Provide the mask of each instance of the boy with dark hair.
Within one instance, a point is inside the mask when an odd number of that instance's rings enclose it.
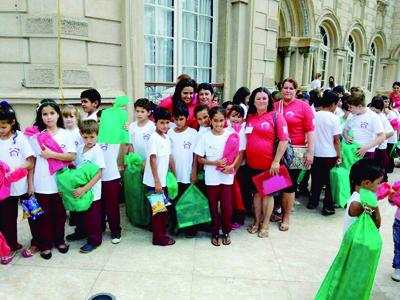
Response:
[[[171,153],[171,143],[167,133],[169,126],[171,116],[167,109],[163,108],[157,108],[154,113],[154,116],[156,128],[155,132],[151,135],[146,148],[146,163],[143,178],[143,183],[146,185],[148,194],[156,193],[160,194],[162,193],[167,194],[166,187],[166,180],[169,166],[174,175],[176,174],[174,162]],[[153,232],[153,245],[166,246],[174,245],[175,241],[167,235],[166,228],[168,213],[166,212],[159,212],[151,216],[151,221]]]
[[[340,136],[342,132],[342,128],[340,123],[340,119],[333,113],[336,109],[339,97],[335,92],[328,90],[324,92],[321,102],[322,109],[315,113],[315,134],[316,138],[314,154],[314,162],[311,169],[311,179],[312,177],[311,193],[307,207],[309,210],[318,207],[322,188],[325,184],[326,187],[325,196],[321,213],[326,216],[334,214],[335,212],[331,194],[329,174],[331,169],[336,165],[341,164],[341,159]]]
[[[385,140],[385,136],[382,124],[378,115],[373,112],[365,106],[365,96],[363,92],[359,90],[353,90],[353,94],[351,94],[347,102],[351,114],[346,121],[343,133],[345,139],[347,143],[357,143],[360,145],[360,149],[358,150],[357,155],[363,157],[373,159],[375,158],[375,148]],[[352,133],[352,138],[349,134],[350,130]]]
[[[85,120],[89,119],[97,121],[97,114],[96,114],[101,104],[101,96],[99,92],[95,89],[89,89],[84,91],[83,91],[80,96],[82,109],[87,115],[85,119]]]

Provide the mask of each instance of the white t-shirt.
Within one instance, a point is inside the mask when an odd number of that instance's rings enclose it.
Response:
[[[74,142],[76,147],[78,147],[83,144],[83,139],[81,135],[78,127],[77,127],[73,129],[65,129],[69,132],[70,132],[73,137]]]
[[[386,116],[390,123],[393,119],[397,119],[399,117],[395,110],[389,110],[389,111],[386,115]],[[398,140],[397,135],[397,131],[394,131],[394,134],[389,138],[387,142],[391,144],[396,144]]]
[[[345,126],[345,130],[352,131],[353,135],[353,141],[361,145],[366,145],[371,143],[374,141],[378,134],[383,133],[384,131],[381,121],[378,115],[369,109],[366,109],[365,113],[359,115],[351,114],[347,120]],[[377,147],[374,147],[370,149],[369,148],[368,152],[374,152]]]
[[[338,106],[337,106],[335,111],[334,114],[340,118],[344,116],[344,111]]]
[[[134,148],[134,152],[146,157],[146,146],[149,140],[151,135],[152,135],[156,128],[153,122],[149,120],[144,126],[140,127],[138,126],[137,121],[131,123],[129,127],[129,131],[131,143],[132,144]]]
[[[240,103],[240,106],[243,108],[244,112],[244,117],[246,120],[247,116],[248,110],[247,106],[243,103]]]
[[[34,152],[27,138],[18,130],[15,138],[14,134],[7,140],[0,139],[0,159],[10,167],[11,170],[22,165],[26,163],[27,158],[34,157]],[[11,196],[20,196],[27,193],[28,189],[28,184],[27,177],[25,177],[20,180],[11,184]]]
[[[359,217],[353,217],[349,215],[349,210],[352,202],[356,201],[357,202],[361,202],[360,198],[360,194],[357,192],[353,192],[353,193],[347,203],[347,206],[344,218],[344,234],[346,233],[349,228],[358,218]]]
[[[168,171],[169,165],[169,160],[171,153],[171,143],[169,138],[166,134],[164,137],[160,136],[156,131],[151,135],[147,145],[146,150],[146,163],[144,171],[143,180],[144,184],[151,187],[155,187],[154,179],[150,163],[150,155],[156,155],[157,163],[157,169],[160,182],[162,187],[166,187],[166,179]]]
[[[384,113],[381,113],[377,116],[379,116],[382,123],[382,125],[384,129],[385,134],[389,133],[394,131],[392,126],[391,125],[389,121]],[[378,147],[378,149],[383,150],[387,149],[388,139],[385,139]]]
[[[83,120],[93,120],[97,121],[97,114],[98,110],[97,110],[90,115],[86,116],[87,117]]]
[[[45,194],[51,194],[58,193],[58,189],[56,181],[55,174],[50,175],[49,166],[47,160],[40,155],[41,151],[42,151],[37,141],[36,136],[32,136],[30,140],[33,149],[35,153],[36,159],[35,167],[34,172],[34,189],[36,193]],[[58,128],[58,133],[52,137],[58,144],[62,149],[64,153],[76,153],[76,147],[71,133],[64,129]]]
[[[191,174],[193,166],[193,155],[196,141],[197,137],[197,131],[192,128],[188,127],[185,131],[181,132],[177,132],[171,128],[168,132],[168,135],[170,139],[171,143],[171,151],[175,164],[177,181],[188,185],[191,181]]]
[[[318,111],[315,115],[315,135],[316,137],[314,155],[316,157],[336,157],[337,155],[334,144],[334,136],[342,134],[342,129],[339,117],[334,114],[334,113],[326,111]]]
[[[316,79],[312,81],[310,85],[310,90],[313,90],[321,88],[321,81],[317,79]]]
[[[211,127],[206,127],[200,126],[198,132],[198,138],[200,138],[203,134],[211,131]]]
[[[77,166],[78,166],[84,162],[88,162],[89,161],[97,165],[99,168],[104,170],[105,166],[105,162],[104,160],[103,153],[98,143],[95,146],[83,153],[84,147],[84,145],[81,145],[78,149],[77,153],[77,157],[74,163],[76,167]],[[92,201],[96,201],[101,199],[101,179],[96,182],[92,188],[94,196],[94,200]]]
[[[121,178],[120,173],[118,167],[118,162],[117,162],[120,149],[120,145],[118,144],[99,144],[101,149],[103,152],[104,159],[105,163],[105,168],[102,173],[102,177],[101,180],[104,181],[109,181]]]
[[[226,129],[222,135],[214,135],[212,131],[204,133],[200,138],[196,146],[194,153],[211,161],[222,159],[225,146],[228,138],[232,133],[232,132]],[[232,185],[234,178],[234,174],[224,174],[223,172],[216,169],[216,166],[212,165],[204,165],[205,175],[205,184],[209,186],[214,186],[222,184],[228,185]]]

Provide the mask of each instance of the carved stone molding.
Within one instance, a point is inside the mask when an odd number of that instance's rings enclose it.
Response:
[[[385,0],[378,0],[377,3],[377,11],[383,13],[381,14],[386,14],[387,9],[388,5],[387,1]]]

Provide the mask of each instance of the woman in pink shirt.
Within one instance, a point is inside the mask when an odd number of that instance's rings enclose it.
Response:
[[[175,91],[172,97],[172,101],[168,102],[163,100],[159,106],[162,107],[167,108],[172,115],[174,109],[178,104],[182,103],[186,105],[189,111],[189,116],[187,120],[187,126],[197,129],[198,125],[194,115],[194,108],[198,105],[194,100],[195,96],[195,92],[197,88],[197,85],[195,81],[191,79],[185,79],[179,81],[175,87]]]
[[[260,238],[268,237],[268,228],[269,222],[274,206],[274,201],[272,195],[268,195],[263,197],[258,193],[252,183],[251,178],[269,169],[272,176],[279,174],[280,161],[287,147],[288,133],[286,122],[282,115],[274,112],[273,100],[268,89],[261,87],[254,90],[250,96],[248,116],[245,131],[247,139],[246,152],[246,158],[249,171],[249,178],[251,182],[252,188],[255,193],[253,200],[255,218],[254,224],[248,227],[248,232],[252,234],[257,233]],[[275,132],[277,132],[279,142],[276,153],[274,153],[274,145],[276,137]],[[274,116],[276,113],[276,131],[274,124]]]
[[[394,82],[392,86],[392,93],[391,91],[388,95],[392,101],[393,105],[393,109],[394,108],[398,110],[400,109],[400,82]]]
[[[313,162],[315,138],[314,131],[314,114],[311,107],[306,103],[296,98],[296,94],[298,87],[298,85],[296,81],[292,79],[285,79],[282,84],[281,94],[284,99],[275,103],[275,110],[281,112],[287,123],[289,136],[291,142],[294,147],[298,146],[303,147],[307,145],[308,147],[304,162],[305,167],[310,167]],[[291,211],[292,211],[295,199],[295,192],[297,189],[297,179],[300,173],[301,169],[290,169],[289,171],[293,186],[284,190],[281,196],[283,216],[279,229],[286,232],[289,228],[289,220]]]

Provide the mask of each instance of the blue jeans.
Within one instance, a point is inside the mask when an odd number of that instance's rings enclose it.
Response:
[[[400,220],[397,220],[396,217],[393,226],[393,230],[394,250],[394,254],[393,265],[392,265],[394,269],[400,269]]]

